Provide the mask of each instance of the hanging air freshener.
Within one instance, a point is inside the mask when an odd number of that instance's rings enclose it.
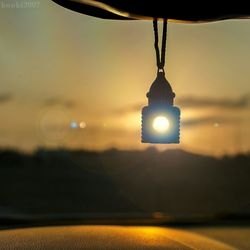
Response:
[[[148,93],[147,94],[148,101],[148,105],[142,109],[142,126],[141,141],[144,143],[160,143],[162,144],[179,143],[180,125],[180,112],[179,107],[173,106],[174,102],[175,93],[173,92],[170,84],[165,77],[164,67],[165,65],[166,38],[167,30],[167,20],[164,18],[163,27],[162,44],[161,59],[160,56],[158,44],[158,34],[157,19],[154,19],[153,23],[154,27],[155,41],[155,45],[157,64],[158,69],[157,72],[157,76],[155,80],[152,84]]]

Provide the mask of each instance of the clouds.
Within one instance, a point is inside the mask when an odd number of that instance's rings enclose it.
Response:
[[[49,98],[44,101],[44,105],[47,106],[51,106],[49,107],[59,105],[69,109],[73,108],[77,105],[76,104],[74,101],[58,97],[52,97],[54,98]]]
[[[12,94],[10,93],[0,93],[0,104],[1,104],[11,101],[13,98]]]
[[[60,105],[58,106],[63,106],[64,108],[71,109],[75,107],[76,106],[76,102],[72,100],[63,98],[61,97],[52,97],[41,101],[40,105],[46,106],[50,107]],[[10,102],[14,100],[14,97],[12,93],[7,92],[5,93],[0,93],[0,105],[3,104]],[[20,100],[20,98],[21,97],[17,96],[16,95],[15,100],[16,98]]]
[[[250,106],[250,94],[246,94],[236,98],[219,98],[209,97],[187,96],[181,97],[176,100],[176,105],[180,107],[184,114],[186,109],[191,109],[192,111],[196,111],[200,110],[195,117],[189,117],[183,116],[187,118],[182,119],[181,123],[182,127],[187,128],[205,125],[210,125],[216,127],[221,125],[238,123],[246,120],[238,117],[237,114],[240,109],[245,109]],[[113,110],[113,116],[120,116],[129,114],[137,112],[141,112],[142,107],[147,105],[146,101],[145,103],[139,103],[122,108]],[[218,109],[213,111],[213,113],[205,111],[205,114],[201,116],[199,115],[201,110],[207,108],[212,108]],[[230,110],[230,114],[224,111]]]
[[[143,106],[146,106],[146,103],[142,104],[143,103],[139,103],[137,104],[131,105],[126,107],[113,110],[113,114],[116,115],[124,115],[128,113],[137,112],[141,110]]]
[[[203,125],[210,125],[216,127],[217,127],[223,124],[230,124],[235,123],[243,121],[242,120],[236,117],[232,117],[214,116],[207,116],[203,117],[197,117],[193,118],[185,119],[181,121],[181,125],[184,127],[193,127]]]
[[[207,97],[187,96],[181,97],[176,99],[176,105],[181,107],[182,109],[187,108],[196,108],[194,109],[203,108],[208,108],[210,107],[226,109],[239,109],[246,108],[250,106],[250,94],[247,94],[243,95],[238,98],[221,98]],[[126,107],[117,109],[113,111],[114,116],[115,115],[123,115],[128,113],[137,112],[141,110],[143,106],[147,106],[147,102],[144,103],[139,103]]]
[[[214,107],[218,108],[235,109],[248,107],[250,103],[250,94],[246,94],[238,98],[221,98],[223,99],[208,97],[190,97],[192,96],[182,97],[178,99],[177,100],[177,105],[182,106],[184,107],[182,108],[191,108],[189,107],[195,108]]]

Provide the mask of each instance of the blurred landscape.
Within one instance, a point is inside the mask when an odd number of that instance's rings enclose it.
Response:
[[[250,213],[250,154],[218,158],[190,153],[180,150],[171,150],[159,152],[152,147],[144,151],[121,151],[114,149],[101,152],[95,152],[79,150],[72,151],[64,149],[53,150],[39,149],[31,155],[9,150],[0,150],[0,217],[22,214],[34,215],[39,214],[58,214],[119,213],[150,213],[161,212],[172,216],[226,213]]]

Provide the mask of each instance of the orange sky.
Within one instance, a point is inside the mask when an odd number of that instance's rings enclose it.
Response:
[[[24,9],[16,8],[0,8],[0,27],[1,31],[0,44],[0,147],[16,147],[23,150],[33,150],[39,146],[102,149],[113,147],[124,149],[144,148],[150,145],[140,143],[140,108],[147,104],[146,94],[156,74],[152,24],[147,21],[109,21],[82,15],[65,9],[50,1],[42,1],[38,6]],[[166,65],[167,78],[171,83],[177,97],[176,102],[182,110],[181,144],[177,146],[162,145],[157,147],[161,149],[177,147],[196,152],[215,155],[231,154],[250,151],[250,134],[249,130],[250,120],[250,90],[249,86],[250,76],[249,66],[250,56],[250,20],[235,20],[204,24],[169,24]],[[69,124],[73,121],[84,124],[84,128],[72,129]]]

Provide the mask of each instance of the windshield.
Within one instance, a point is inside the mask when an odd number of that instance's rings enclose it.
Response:
[[[1,1],[0,6],[0,155],[0,218],[35,218],[41,216],[57,216],[63,218],[135,218],[148,217],[159,218],[167,216],[172,218],[232,214],[246,214],[250,212],[250,153],[250,97],[249,92],[250,20],[233,20],[201,24],[168,23],[168,31],[165,73],[176,95],[175,103],[181,110],[180,144],[169,145],[141,144],[141,109],[148,104],[146,95],[156,75],[152,21],[109,21],[83,15],[64,9],[51,1],[31,2]]]

